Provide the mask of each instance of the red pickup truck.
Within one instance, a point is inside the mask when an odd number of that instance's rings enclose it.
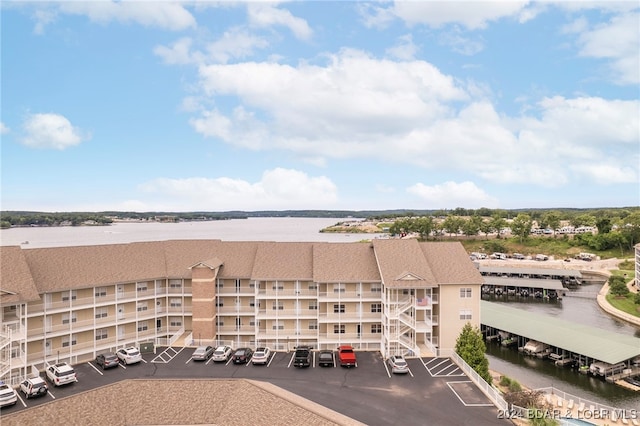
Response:
[[[356,367],[357,365],[356,356],[352,346],[348,345],[343,345],[338,347],[338,356],[339,362],[342,367]]]

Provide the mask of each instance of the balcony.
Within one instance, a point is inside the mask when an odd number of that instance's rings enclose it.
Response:
[[[256,294],[258,298],[262,299],[277,298],[293,298],[291,299],[300,298],[317,298],[317,290],[301,289],[294,289],[284,288],[279,290],[271,289],[266,290],[260,288]]]
[[[217,327],[217,334],[248,334],[253,335],[255,332],[255,326],[244,325],[242,326],[223,326]]]
[[[321,322],[381,322],[382,318],[382,313],[362,312],[347,312],[345,313],[323,312],[318,315],[318,320]]]
[[[274,330],[272,329],[260,329],[256,335],[256,340],[269,340],[274,339],[285,340],[308,339],[317,339],[317,330],[309,330],[288,328]]]
[[[256,291],[255,292],[255,287],[246,287],[246,286],[238,288],[233,286],[228,286],[226,287],[216,287],[216,295],[229,296],[234,295],[240,295],[251,296],[255,295]]]
[[[302,309],[262,309],[257,312],[256,317],[258,319],[313,319],[317,318],[318,314],[318,310]]]
[[[349,291],[332,291],[320,292],[318,295],[318,299],[320,302],[325,301],[348,300],[351,301],[359,301],[364,299],[368,300],[381,301],[381,292],[376,292],[351,290]]]
[[[218,307],[217,310],[218,315],[253,315],[255,312],[255,307],[245,306],[230,306],[224,307]]]
[[[364,341],[371,342],[379,342],[381,338],[381,333],[338,333],[329,332],[325,333],[320,333],[318,336],[318,343],[329,343],[350,342]]]

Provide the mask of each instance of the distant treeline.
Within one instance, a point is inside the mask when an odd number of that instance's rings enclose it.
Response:
[[[93,212],[45,212],[23,211],[0,211],[0,227],[5,228],[20,226],[59,226],[108,225],[117,220],[132,220],[168,222],[243,219],[254,217],[298,217],[321,218],[364,218],[374,220],[392,219],[404,217],[421,217],[425,216],[440,217],[456,216],[461,217],[475,216],[511,219],[520,214],[528,214],[532,220],[537,220],[552,212],[562,220],[570,220],[578,216],[587,214],[599,219],[604,218],[613,220],[626,217],[634,213],[640,212],[640,207],[584,209],[574,208],[540,209],[491,209],[487,208],[473,209],[458,208],[454,209],[420,210],[403,209],[381,210],[285,210],[206,212],[129,212],[115,211]]]

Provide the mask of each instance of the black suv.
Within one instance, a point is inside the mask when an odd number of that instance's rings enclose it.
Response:
[[[307,346],[298,346],[295,353],[294,360],[294,367],[309,367],[311,364],[311,356],[312,358],[311,348]]]
[[[234,364],[244,364],[248,363],[251,359],[253,353],[252,349],[248,348],[237,348],[232,357],[232,359]]]

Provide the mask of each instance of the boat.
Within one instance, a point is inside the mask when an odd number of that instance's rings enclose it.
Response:
[[[549,345],[544,343],[533,340],[529,340],[522,349],[525,354],[538,356],[543,357],[549,354]]]
[[[517,344],[517,340],[515,338],[511,337],[508,338],[503,340],[502,339],[501,345],[507,347],[512,346]]]
[[[570,365],[574,363],[574,360],[569,356],[561,354],[554,353],[550,353],[548,357],[553,361],[556,366],[563,366]]]

